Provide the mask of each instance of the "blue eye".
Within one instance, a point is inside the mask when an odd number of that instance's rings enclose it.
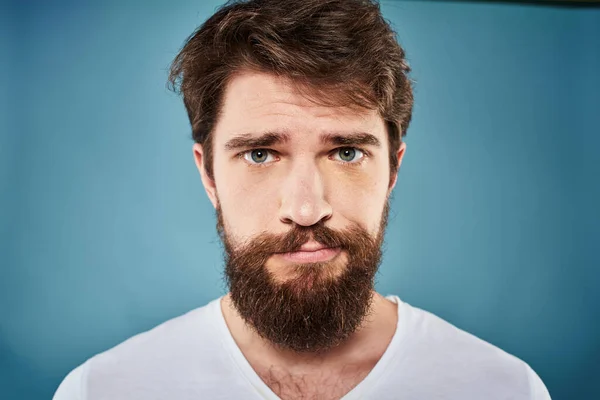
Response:
[[[339,160],[348,163],[355,163],[359,161],[364,157],[364,153],[360,150],[352,147],[345,147],[338,149],[336,153],[335,153]]]
[[[268,150],[262,149],[257,149],[248,151],[243,154],[244,158],[251,164],[263,164],[268,161],[272,161],[273,156]]]

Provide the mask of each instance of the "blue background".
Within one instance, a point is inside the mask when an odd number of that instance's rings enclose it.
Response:
[[[0,13],[0,266],[0,399],[49,399],[66,373],[91,356],[224,293],[221,250],[214,228],[214,214],[193,164],[189,126],[181,100],[165,88],[168,66],[187,36],[217,7],[217,1],[133,2],[91,0],[2,3]],[[600,212],[600,76],[600,9],[571,9],[527,5],[383,1],[384,15],[393,22],[414,70],[416,105],[407,141],[408,147],[394,196],[385,256],[376,288],[383,294],[397,294],[410,304],[429,310],[528,362],[543,379],[554,399],[599,399],[600,327]]]

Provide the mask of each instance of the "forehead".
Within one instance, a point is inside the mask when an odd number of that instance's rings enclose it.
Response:
[[[229,81],[225,90],[220,114],[216,128],[218,132],[214,141],[226,140],[228,136],[248,132],[278,129],[301,133],[303,138],[312,132],[334,131],[342,133],[346,131],[358,131],[369,132],[376,135],[383,135],[385,124],[377,110],[354,107],[320,105],[310,98],[288,79],[264,73],[246,71],[234,75]]]

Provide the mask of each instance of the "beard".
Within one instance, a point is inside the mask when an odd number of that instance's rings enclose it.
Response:
[[[381,258],[381,250],[390,204],[386,201],[378,233],[375,238],[362,227],[354,225],[344,230],[334,230],[320,223],[307,227],[294,224],[291,230],[281,235],[263,233],[236,246],[226,232],[220,207],[217,207],[217,230],[224,246],[225,260],[225,279],[229,287],[232,303],[246,324],[260,336],[278,348],[301,353],[318,353],[327,351],[339,345],[358,329],[371,311],[374,282]],[[325,262],[308,263],[285,266],[290,272],[283,281],[277,280],[266,264],[275,253],[285,253],[299,251],[300,247],[311,239],[328,248],[338,248],[342,251],[332,260]],[[340,263],[344,263],[340,273],[334,273]]]

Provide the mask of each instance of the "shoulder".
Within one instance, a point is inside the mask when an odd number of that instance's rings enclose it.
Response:
[[[474,335],[459,328],[442,318],[428,311],[415,307],[403,301],[400,311],[405,313],[401,318],[405,321],[406,339],[418,350],[430,349],[430,353],[434,351],[438,358],[455,361],[453,362],[469,361],[469,363],[477,362],[481,365],[492,365],[510,368],[518,367],[521,363],[519,359],[488,342],[479,338]]]
[[[216,329],[214,318],[215,305],[218,308],[218,299],[214,301],[206,305],[169,320],[145,332],[136,335],[108,350],[95,356],[91,361],[95,370],[104,365],[112,368],[118,365],[110,365],[114,363],[119,365],[128,364],[128,368],[138,364],[147,366],[149,362],[154,362],[158,360],[165,361],[165,358],[176,359],[193,351],[202,354],[203,350],[207,350],[207,343],[218,335],[213,334]]]
[[[489,399],[498,398],[508,395],[518,399],[550,399],[547,391],[539,377],[525,362],[494,345],[471,334],[455,326],[449,322],[429,312],[410,305],[399,300],[399,328],[401,332],[403,361],[410,360],[414,372],[435,386],[444,387],[446,391],[454,390],[465,398],[484,395]]]
[[[82,400],[86,398],[84,391],[84,387],[81,383],[85,381],[85,376],[87,372],[87,362],[86,362],[71,371],[63,380],[53,396],[53,400]]]
[[[185,355],[193,353],[201,359],[214,357],[215,349],[219,344],[219,338],[215,312],[219,308],[219,298],[208,304],[167,321],[145,332],[135,335],[112,348],[94,356],[70,372],[64,379],[55,393],[54,400],[82,400],[87,398],[86,394],[95,384],[102,385],[112,384],[122,387],[123,383],[132,384],[140,383],[144,384],[160,376],[169,376],[168,372],[174,368],[178,370],[185,370],[193,360]]]

